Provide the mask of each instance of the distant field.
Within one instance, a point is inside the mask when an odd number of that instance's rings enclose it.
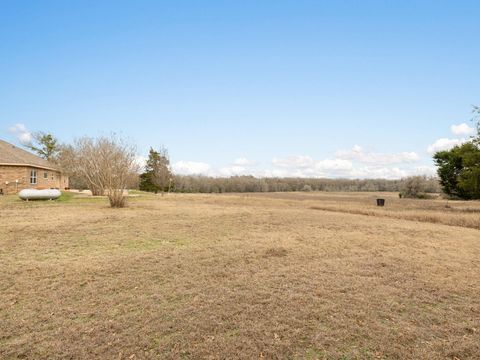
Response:
[[[385,359],[478,359],[480,350],[480,202],[448,202],[444,200],[405,200],[394,194],[362,193],[276,193],[208,195],[170,194],[164,197],[143,194],[131,199],[128,209],[110,209],[105,199],[65,195],[59,202],[22,202],[11,196],[0,197],[0,359],[11,359]],[[375,207],[375,197],[386,197],[386,208]]]

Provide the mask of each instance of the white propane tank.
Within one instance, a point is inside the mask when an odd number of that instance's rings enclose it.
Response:
[[[61,196],[61,192],[59,190],[55,189],[46,189],[42,190],[32,189],[24,189],[19,192],[18,196],[23,200],[50,200],[59,198]]]

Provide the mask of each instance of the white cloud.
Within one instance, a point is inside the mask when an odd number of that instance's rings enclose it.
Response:
[[[372,178],[399,179],[408,176],[408,172],[404,169],[397,167],[373,167],[367,166],[353,169],[350,173],[350,178]]]
[[[142,155],[137,155],[134,160],[136,165],[142,170],[144,169],[146,165],[147,157],[146,157]]]
[[[314,160],[309,156],[305,156],[302,155],[298,156],[292,156],[285,158],[274,158],[272,161],[273,165],[281,167],[290,168],[303,168],[310,167],[314,164]]]
[[[437,140],[432,144],[428,146],[427,151],[429,154],[433,154],[439,151],[449,150],[458,145],[460,145],[466,142],[468,140],[464,139],[457,139],[441,138]]]
[[[351,161],[340,159],[324,159],[326,160],[319,161],[315,163],[315,167],[318,169],[327,170],[347,170],[351,169],[353,165],[352,165]]]
[[[363,163],[368,164],[385,165],[407,163],[411,163],[419,161],[419,156],[414,152],[404,152],[388,154],[386,153],[381,153],[367,152],[361,147],[356,145],[350,150],[340,150],[336,152],[336,157],[340,159],[353,160]]]
[[[431,166],[419,166],[412,169],[412,170],[408,176],[418,175],[435,176],[437,175],[437,170],[435,167]]]
[[[20,142],[21,143],[25,145],[31,142],[33,137],[31,132],[27,129],[25,125],[21,123],[17,123],[9,128],[9,132],[15,135]]]
[[[347,160],[335,158],[337,159],[326,159],[313,162],[312,166],[293,167],[295,166],[288,167],[282,166],[272,170],[268,170],[264,171],[263,176],[272,177],[295,177],[306,178],[310,177],[317,178],[321,177],[328,178],[347,178],[351,179],[362,178],[373,178],[398,179],[414,175],[435,175],[435,168],[427,166],[417,166],[413,167],[409,164],[404,164],[400,166],[369,164],[361,166],[356,166],[354,162]]]
[[[201,162],[185,161],[177,161],[172,167],[174,173],[182,175],[209,175],[211,172],[211,167],[209,164]]]
[[[457,125],[453,125],[451,126],[451,130],[454,135],[461,136],[470,135],[474,134],[475,130],[471,127],[465,123],[464,123]]]
[[[307,155],[295,155],[284,157],[277,157],[273,158],[270,165],[262,166],[258,163],[244,158],[238,158],[229,165],[223,167],[215,168],[206,163],[198,162],[180,161],[173,165],[174,173],[189,175],[202,174],[202,175],[223,177],[238,176],[273,177],[326,178],[374,178],[397,179],[414,175],[435,175],[435,168],[413,163],[420,162],[420,157],[415,152],[402,152],[390,154],[367,152],[361,147],[357,145],[350,150],[336,152],[336,157],[321,159],[315,159]]]
[[[271,163],[278,168],[266,172],[267,176],[282,177],[282,176],[289,177],[321,177],[334,176],[332,177],[345,176],[353,167],[352,161],[341,159],[327,159],[316,161],[309,156],[302,155],[298,156],[292,156],[284,158],[274,158]]]
[[[421,175],[432,176],[436,174],[436,171],[434,167],[426,166],[421,166],[404,168],[398,167],[384,167],[364,166],[366,167],[357,168],[353,169],[349,174],[349,178],[371,178],[369,179],[378,178],[389,179],[391,180],[404,178],[410,176]]]
[[[456,146],[460,145],[470,140],[466,138],[439,138],[432,144],[428,146],[427,151],[429,154],[433,154],[439,151],[444,151],[449,150]],[[471,127],[465,123],[460,124],[456,125],[455,124],[450,127],[451,131],[454,135],[461,136],[467,136],[475,133],[475,129]]]
[[[230,166],[224,167],[219,169],[218,174],[219,175],[223,177],[237,176],[244,175],[250,175],[253,173],[245,168],[246,167],[235,165],[232,166]]]
[[[285,177],[317,177],[340,178],[381,178],[396,179],[415,174],[428,175],[432,174],[431,169],[422,169],[422,166],[412,167],[412,163],[420,161],[419,155],[414,152],[402,152],[389,154],[369,152],[365,151],[361,146],[355,145],[351,150],[341,150],[336,153],[334,158],[329,158],[320,160],[316,160],[307,155],[291,156],[283,158],[274,158],[271,163],[277,168],[266,172],[266,176]]]
[[[312,166],[303,168],[296,170],[300,177],[348,177],[351,170],[353,170],[353,164],[350,160],[338,159],[327,159],[329,158],[318,161],[315,161]]]
[[[271,177],[328,178],[374,178],[397,179],[414,175],[435,175],[435,168],[427,166],[404,166],[378,165],[370,164],[362,166],[356,166],[351,160],[337,159],[327,159],[316,161],[312,160],[311,165],[307,167],[303,161],[295,162],[289,162],[290,166],[285,166],[285,162],[279,162],[282,164],[272,168],[254,169],[242,166],[234,165],[217,168],[213,168],[209,164],[201,162],[179,161],[173,165],[173,169],[176,174],[187,175],[201,175],[223,177],[240,176]],[[288,159],[299,158],[297,157],[289,157]]]
[[[243,158],[238,158],[233,161],[233,165],[236,166],[255,166],[257,163],[254,161],[248,160],[250,159],[245,158],[241,157]]]

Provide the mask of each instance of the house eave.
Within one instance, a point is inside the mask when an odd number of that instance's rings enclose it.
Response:
[[[45,166],[32,164],[20,163],[0,163],[0,166],[11,166],[24,167],[28,167],[42,169],[56,171],[61,173],[62,171],[56,168]]]

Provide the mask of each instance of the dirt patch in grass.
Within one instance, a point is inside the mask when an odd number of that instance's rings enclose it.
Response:
[[[372,194],[332,194],[202,195],[169,195],[162,197],[148,196],[132,199],[127,209],[109,209],[107,202],[71,199],[67,202],[26,203],[0,199],[0,358],[59,359],[69,358],[82,359],[233,359],[420,359],[475,359],[480,352],[480,300],[478,294],[480,287],[480,232],[474,229],[372,215],[367,217],[351,213],[311,210],[321,202],[325,206],[374,208]],[[396,203],[387,196],[387,212],[406,206],[428,218],[431,211],[443,211],[435,201]],[[477,207],[475,203],[450,205],[456,208]],[[449,217],[465,213],[444,211]]]
[[[286,256],[288,252],[285,248],[277,247],[275,248],[271,248],[267,249],[265,253],[265,257],[282,257]]]

